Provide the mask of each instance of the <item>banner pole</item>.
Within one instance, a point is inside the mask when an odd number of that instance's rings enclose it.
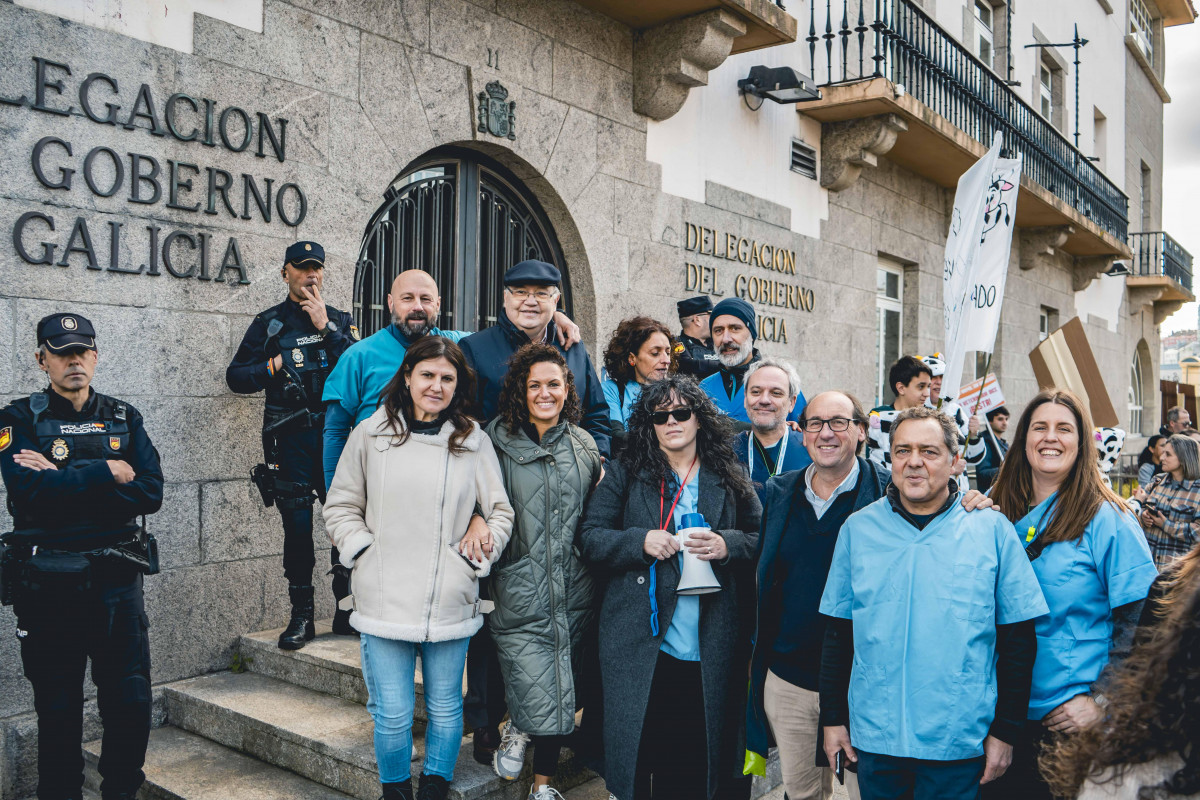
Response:
[[[981,384],[972,413],[972,417],[976,415],[979,407],[984,389],[986,385],[987,376],[989,373],[993,354],[989,353],[985,366],[984,373]]]

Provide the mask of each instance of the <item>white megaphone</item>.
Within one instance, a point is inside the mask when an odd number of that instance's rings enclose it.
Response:
[[[686,549],[686,540],[695,532],[712,530],[701,513],[689,513],[683,515],[680,527],[675,534],[681,547],[680,554],[680,562],[681,576],[675,593],[682,595],[698,595],[718,592],[722,589],[709,562],[701,559]]]

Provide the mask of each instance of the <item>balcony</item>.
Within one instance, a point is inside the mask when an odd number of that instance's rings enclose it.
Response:
[[[731,53],[739,53],[795,41],[797,28],[796,20],[771,0],[656,0],[652,3],[645,0],[576,0],[578,4],[601,13],[622,23],[636,31],[641,31],[709,11],[722,9],[741,20],[745,26],[745,32],[734,38]]]
[[[1134,252],[1131,265],[1132,275],[1126,279],[1131,295],[1132,308],[1145,304],[1154,304],[1155,324],[1159,324],[1184,304],[1195,300],[1192,285],[1192,255],[1164,231],[1130,233],[1129,240]]]
[[[860,155],[867,164],[886,151],[888,159],[949,189],[955,186],[960,175],[985,152],[996,131],[1002,134],[1005,156],[1023,155],[1023,168],[1015,226],[1042,229],[1045,240],[1074,256],[1087,258],[1091,275],[1108,259],[1131,256],[1127,245],[1128,199],[1092,162],[993,72],[910,0],[857,0],[828,11],[810,3],[807,37],[810,75],[822,87],[823,99],[798,106],[799,111],[824,123],[823,143],[833,144],[833,157],[838,155],[838,135],[855,132],[868,152],[852,153],[850,170],[823,157],[822,183],[832,189],[845,188],[857,173],[853,158]]]

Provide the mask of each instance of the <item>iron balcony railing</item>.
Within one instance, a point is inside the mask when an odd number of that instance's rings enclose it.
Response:
[[[1168,277],[1178,283],[1190,293],[1192,292],[1192,255],[1167,233],[1160,231],[1138,232],[1129,234],[1129,243],[1134,251],[1133,270],[1134,275],[1155,275]]]
[[[1123,243],[1128,235],[1128,198],[1046,119],[1014,93],[1010,86],[910,0],[810,0],[810,20],[808,37],[811,76],[822,87],[885,77],[975,139],[989,146],[996,130],[1002,133],[1005,155],[1023,155],[1023,174],[1048,190]]]

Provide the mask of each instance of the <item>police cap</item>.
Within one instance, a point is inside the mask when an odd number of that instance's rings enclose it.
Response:
[[[64,352],[77,349],[85,349],[96,350],[95,333],[92,323],[81,315],[70,313],[59,313],[46,316],[40,320],[37,326],[37,342],[39,346],[44,344],[53,352]]]
[[[677,307],[678,315],[680,319],[712,311],[712,302],[708,295],[702,295],[682,300],[677,302]]]
[[[296,268],[323,268],[325,257],[324,250],[320,244],[310,241],[299,241],[289,246],[286,251],[285,258],[285,265],[290,265]]]
[[[560,271],[551,264],[536,260],[525,260],[508,269],[503,278],[503,285],[508,286],[535,285],[560,285],[562,278]]]

